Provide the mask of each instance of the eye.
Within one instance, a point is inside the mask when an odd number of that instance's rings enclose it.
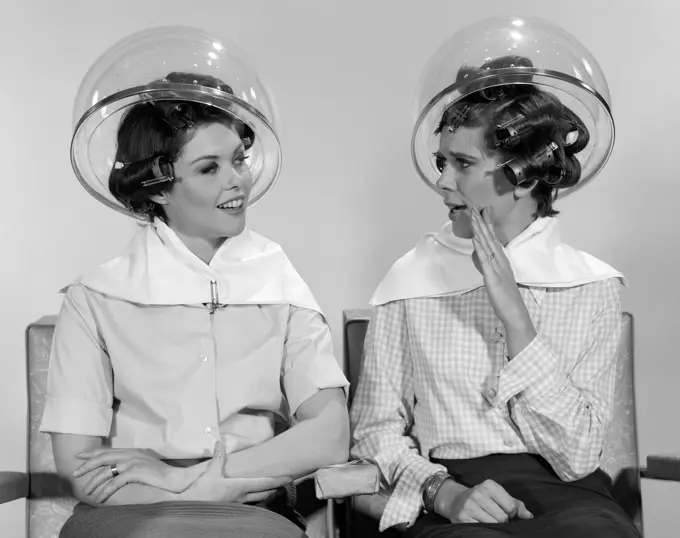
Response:
[[[244,153],[241,153],[236,156],[234,160],[234,164],[237,166],[242,166],[246,165],[249,156]]]
[[[470,167],[472,163],[460,158],[457,158],[456,161],[457,166],[461,169],[466,169]]]
[[[200,169],[200,173],[204,175],[209,175],[213,174],[217,172],[219,168],[216,162],[213,162],[208,165]]]
[[[446,158],[436,153],[434,154],[433,154],[435,158],[435,163],[437,170],[441,173],[442,173],[447,163]]]

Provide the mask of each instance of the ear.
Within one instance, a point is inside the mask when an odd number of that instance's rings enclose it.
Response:
[[[169,202],[169,193],[167,192],[161,192],[161,193],[150,195],[149,198],[152,201],[156,204],[161,205],[167,205]]]

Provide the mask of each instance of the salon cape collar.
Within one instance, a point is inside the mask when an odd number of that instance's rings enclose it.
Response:
[[[404,299],[459,295],[469,292],[483,286],[483,278],[472,262],[473,245],[471,240],[459,238],[453,234],[451,221],[438,233],[425,235],[415,247],[394,264],[378,287],[371,301],[371,305],[380,305]],[[504,249],[513,270],[517,283],[525,286],[547,288],[568,288],[617,277],[626,283],[622,274],[595,257],[566,245],[562,241],[557,218],[539,218],[508,244]]]
[[[290,304],[322,313],[309,288],[297,272],[279,245],[246,228],[242,233],[225,241],[208,265],[191,252],[173,230],[157,219],[151,224],[144,225],[134,237],[123,254],[81,277],[76,282],[90,289],[110,297],[142,305],[200,305],[214,302],[214,288],[220,305],[273,304]]]

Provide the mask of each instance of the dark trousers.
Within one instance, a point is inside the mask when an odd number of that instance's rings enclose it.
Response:
[[[464,460],[440,460],[436,462],[447,467],[449,474],[466,487],[473,487],[489,479],[498,483],[513,497],[525,503],[527,508],[535,517],[530,520],[513,520],[507,523],[495,523],[453,524],[446,519],[435,514],[428,514],[418,519],[405,535],[409,538],[501,538],[509,536],[527,538],[640,538],[639,533],[628,517],[610,495],[611,481],[604,471],[598,470],[582,479],[572,482],[563,482],[542,457],[528,454],[495,454],[484,457]]]

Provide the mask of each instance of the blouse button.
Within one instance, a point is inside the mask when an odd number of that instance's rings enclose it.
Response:
[[[205,429],[205,433],[206,435],[210,435],[212,433],[212,429],[209,427]]]
[[[208,359],[207,355],[203,354],[200,357],[200,358],[202,362],[206,362]]]

